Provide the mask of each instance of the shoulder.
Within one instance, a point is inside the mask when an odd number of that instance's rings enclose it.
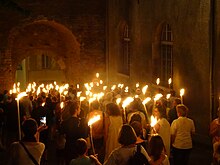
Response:
[[[21,146],[19,142],[13,142],[12,144],[11,142],[10,149],[14,149],[20,147]]]
[[[170,165],[169,159],[167,155],[166,154],[163,160],[163,165]]]

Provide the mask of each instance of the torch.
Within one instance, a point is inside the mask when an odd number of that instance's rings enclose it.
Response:
[[[169,77],[168,82],[169,87],[171,90],[171,87],[172,79],[170,78]]]
[[[149,121],[148,111],[147,113],[146,105],[151,99],[152,98],[148,97],[146,99],[142,101],[143,106],[144,104],[144,109],[148,119]]]
[[[19,140],[21,140],[21,131],[20,118],[20,114],[19,101],[22,97],[27,96],[26,92],[23,92],[18,94],[16,99],[17,101],[17,105],[18,119],[18,126],[19,136]]]
[[[125,110],[126,106],[128,106],[132,101],[133,103],[134,98],[130,97],[127,97],[123,102],[122,106],[123,108],[123,116],[124,122],[128,121],[126,119],[126,108]]]
[[[90,131],[91,145],[94,156],[95,154],[95,150],[93,141],[92,132],[92,124],[93,124],[98,121],[100,120],[100,115],[97,115],[95,116],[88,121],[88,126],[90,127]]]
[[[152,130],[151,131],[151,135],[155,134],[153,132],[155,131],[154,127],[157,123],[157,118],[152,115],[151,116],[151,123],[150,123]]]
[[[185,90],[182,88],[180,91],[181,103],[182,105],[183,103],[183,97]]]

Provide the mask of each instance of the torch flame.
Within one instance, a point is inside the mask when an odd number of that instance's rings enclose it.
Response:
[[[158,86],[160,82],[160,78],[157,78],[156,83]]]
[[[97,115],[95,116],[88,121],[88,126],[90,126],[99,120],[100,120],[100,115]]]
[[[131,102],[135,99],[131,97],[127,97],[123,102],[122,107],[124,108],[131,103]]]
[[[171,96],[171,94],[167,94],[166,98],[169,99]]]
[[[147,85],[143,87],[142,90],[142,91],[145,96],[146,90],[147,92],[148,85]]]
[[[60,104],[60,108],[63,109],[64,107],[64,102],[61,102]]]
[[[154,127],[156,125],[157,121],[156,116],[155,118],[152,114],[151,117],[151,125],[150,123],[151,127]]]
[[[182,88],[180,91],[180,96],[182,97],[184,94],[185,90]]]
[[[117,104],[119,105],[121,101],[121,98],[117,98],[116,101]]]
[[[19,100],[23,97],[28,95],[27,94],[26,92],[22,92],[17,95],[17,100]]]
[[[158,94],[156,94],[154,100],[155,101],[159,100],[163,95],[160,93]]]
[[[170,85],[172,81],[172,79],[170,77],[168,80],[168,84]]]
[[[99,73],[96,73],[96,78],[99,78]]]
[[[144,100],[143,100],[142,104],[143,102],[143,106],[144,105],[148,103],[151,99],[152,98],[148,97]]]

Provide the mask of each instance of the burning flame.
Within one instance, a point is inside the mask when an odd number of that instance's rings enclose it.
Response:
[[[148,88],[148,85],[147,85],[143,87],[142,90],[143,94],[145,95],[146,92]]]
[[[156,101],[160,99],[163,95],[160,93],[158,94],[156,94],[154,98],[154,101]]]
[[[96,73],[96,78],[99,78],[99,73]]]
[[[152,98],[148,97],[144,100],[143,100],[142,104],[143,102],[143,106],[144,105],[148,103],[151,99]]]
[[[95,116],[88,121],[88,126],[90,126],[99,120],[100,120],[100,115],[97,115]]]
[[[61,102],[60,104],[60,108],[63,109],[64,107],[64,102]]]
[[[122,107],[124,108],[131,103],[131,102],[135,99],[131,97],[127,97],[123,102]]]
[[[121,101],[121,98],[117,98],[116,101],[117,104],[119,105]]]
[[[23,97],[28,95],[27,94],[26,92],[22,92],[17,95],[17,100],[19,100]]]
[[[157,78],[156,83],[158,86],[160,82],[160,78]]]
[[[170,85],[172,81],[172,79],[170,77],[168,80],[168,84]]]
[[[156,125],[157,121],[156,116],[155,118],[152,114],[151,116],[151,124],[150,122],[151,127],[154,127]]]
[[[166,99],[169,99],[171,96],[171,94],[167,94]]]
[[[185,90],[182,88],[180,91],[180,96],[182,97],[184,94]]]

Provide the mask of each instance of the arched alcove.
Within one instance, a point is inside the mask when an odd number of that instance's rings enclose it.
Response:
[[[52,57],[59,65],[65,76],[66,81],[72,83],[79,79],[80,67],[80,46],[75,37],[70,30],[63,25],[58,23],[54,21],[47,20],[38,20],[26,23],[21,26],[15,28],[11,31],[8,42],[8,49],[11,55],[11,60],[12,66],[11,68],[12,72],[12,76],[15,77],[17,66],[21,63],[23,59],[27,58],[29,56],[36,55],[40,55],[47,51],[47,56]]]

